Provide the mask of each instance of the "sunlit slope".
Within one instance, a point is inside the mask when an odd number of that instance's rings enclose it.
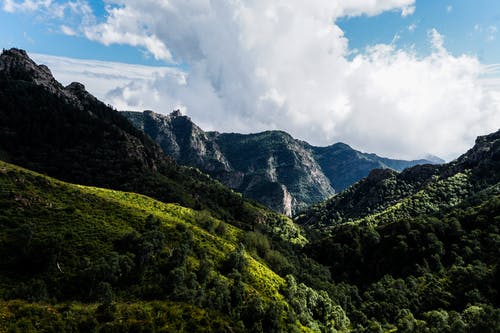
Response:
[[[95,325],[118,325],[117,318],[135,321],[137,315],[148,325],[155,325],[154,316],[158,315],[156,308],[167,307],[173,314],[170,323],[162,322],[173,327],[181,327],[179,322],[193,322],[194,327],[220,327],[214,331],[247,330],[254,326],[270,322],[277,327],[307,330],[328,325],[327,320],[319,324],[312,317],[306,322],[289,303],[293,297],[289,283],[269,268],[264,259],[245,250],[244,244],[249,233],[214,218],[207,211],[197,211],[174,204],[166,204],[142,195],[65,183],[4,162],[0,162],[0,258],[0,299],[24,299],[24,302],[3,302],[0,307],[2,315],[12,323],[24,316],[17,311],[35,311],[46,320],[60,320],[66,325],[68,308],[62,307],[61,302],[71,302],[72,313],[91,318]],[[310,292],[317,295],[321,306],[332,303],[329,297],[304,286]],[[55,304],[53,309],[42,304],[29,303],[42,301]],[[25,313],[25,320],[36,321],[36,316]]]

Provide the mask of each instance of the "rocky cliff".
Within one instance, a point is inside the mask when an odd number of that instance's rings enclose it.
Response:
[[[345,144],[339,143],[326,147],[316,147],[294,138],[282,131],[269,131],[253,134],[205,132],[179,111],[175,111],[166,116],[149,111],[144,112],[122,112],[137,128],[142,130],[158,143],[168,155],[172,156],[178,163],[196,167],[209,174],[226,185],[284,214],[291,215],[312,204],[325,200],[337,192],[345,189],[369,174],[372,169],[385,168],[400,171],[415,164],[432,163],[427,160],[410,161],[396,160],[380,157],[374,154],[368,154],[357,151]]]

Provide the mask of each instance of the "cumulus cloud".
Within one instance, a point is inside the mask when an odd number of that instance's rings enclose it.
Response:
[[[353,56],[347,39],[335,21],[340,18],[361,15],[376,15],[386,11],[399,11],[403,17],[415,11],[415,0],[347,0],[343,1],[313,0],[305,2],[301,0],[274,1],[262,0],[234,1],[216,0],[208,1],[108,0],[107,16],[97,23],[83,24],[79,29],[88,38],[105,44],[124,43],[144,48],[154,56],[172,64],[181,64],[186,71],[152,76],[146,79],[123,80],[103,89],[102,97],[119,108],[154,109],[163,113],[180,106],[205,129],[252,132],[269,129],[283,129],[297,137],[318,145],[324,145],[343,140],[359,149],[389,156],[411,158],[430,153],[447,158],[455,157],[472,145],[475,136],[496,130],[500,121],[500,92],[484,77],[488,69],[472,56],[453,56],[446,50],[444,37],[435,30],[429,31],[430,55],[422,57],[409,50],[398,49],[392,44],[373,45]]]

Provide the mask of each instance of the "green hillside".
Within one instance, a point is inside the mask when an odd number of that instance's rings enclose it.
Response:
[[[499,299],[500,283],[500,196],[496,195],[477,202],[463,202],[445,215],[425,214],[418,217],[397,218],[392,221],[378,224],[365,221],[358,223],[344,223],[329,229],[329,233],[306,247],[305,252],[319,262],[329,267],[333,280],[344,287],[344,302],[337,300],[345,308],[358,332],[499,332],[500,328],[500,304]]]
[[[313,207],[296,218],[309,230],[309,242],[304,251],[307,255],[328,268],[337,290],[344,285],[344,300],[334,297],[346,311],[357,332],[500,332],[500,274],[500,173],[500,131],[491,134],[477,139],[474,147],[455,161],[441,166],[419,166],[408,169],[399,174],[388,170],[375,170],[367,178],[322,204]]]
[[[0,329],[41,330],[73,331],[75,326],[116,331],[131,329],[141,322],[151,331],[181,328],[186,330],[239,331],[246,330],[261,331],[263,326],[284,331],[294,330],[305,331],[328,327],[345,328],[349,321],[334,322],[331,316],[346,317],[340,307],[319,321],[318,307],[335,307],[328,295],[303,286],[317,301],[302,308],[294,306],[297,285],[293,276],[281,277],[268,267],[265,253],[259,256],[252,246],[256,233],[243,231],[214,218],[207,211],[196,211],[173,204],[166,204],[141,195],[65,183],[0,161],[0,255],[3,259],[0,265],[0,299],[22,299],[26,301],[1,301],[0,306]],[[265,237],[260,233],[261,241],[265,241]]]
[[[390,170],[373,170],[368,177],[362,180],[343,192],[320,204],[310,207],[295,218],[298,223],[315,228],[327,228],[347,222],[354,223],[365,221],[377,224],[386,223],[405,217],[416,217],[423,214],[442,214],[452,209],[459,204],[467,200],[481,200],[500,193],[500,131],[477,138],[474,147],[451,163],[440,165],[425,165],[417,166],[407,169],[400,173]]]

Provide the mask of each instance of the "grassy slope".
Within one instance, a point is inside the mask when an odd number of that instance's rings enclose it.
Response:
[[[60,299],[69,294],[79,294],[65,285],[82,274],[88,266],[114,251],[114,243],[132,231],[144,232],[146,218],[151,215],[161,220],[162,231],[168,237],[164,251],[172,251],[183,242],[178,230],[190,230],[195,250],[189,255],[188,263],[195,272],[199,267],[201,249],[216,268],[220,267],[229,253],[234,250],[243,235],[243,231],[213,218],[205,212],[199,212],[173,204],[166,204],[141,195],[65,183],[4,162],[0,162],[0,208],[2,212],[0,219],[0,256],[7,259],[0,267],[0,296],[5,297],[21,282],[32,283],[34,278],[43,280],[49,295]],[[265,300],[276,300],[286,305],[280,290],[284,285],[284,280],[265,265],[261,259],[256,259],[246,253],[248,276],[244,281],[245,290],[250,294],[257,294]],[[137,299],[129,298],[132,289],[128,286],[115,287],[120,313],[136,306]],[[223,225],[224,232],[210,233],[201,226],[207,224],[207,218],[210,224]],[[17,306],[3,302],[1,314],[5,318],[14,318],[11,308]],[[20,253],[34,261],[21,263],[30,267],[18,267]],[[202,318],[206,311],[198,308],[195,312],[187,311],[187,317],[196,314]],[[50,311],[44,305],[31,305],[37,311]],[[230,284],[230,278],[219,272],[213,273]],[[90,311],[85,304],[80,312]],[[189,305],[173,304],[181,309]],[[37,258],[33,260],[33,251],[37,252]],[[61,285],[64,291],[56,291]],[[134,302],[127,305],[121,302]],[[170,307],[165,303],[161,307]],[[225,316],[217,315],[219,319]],[[9,261],[13,257],[18,259]]]

